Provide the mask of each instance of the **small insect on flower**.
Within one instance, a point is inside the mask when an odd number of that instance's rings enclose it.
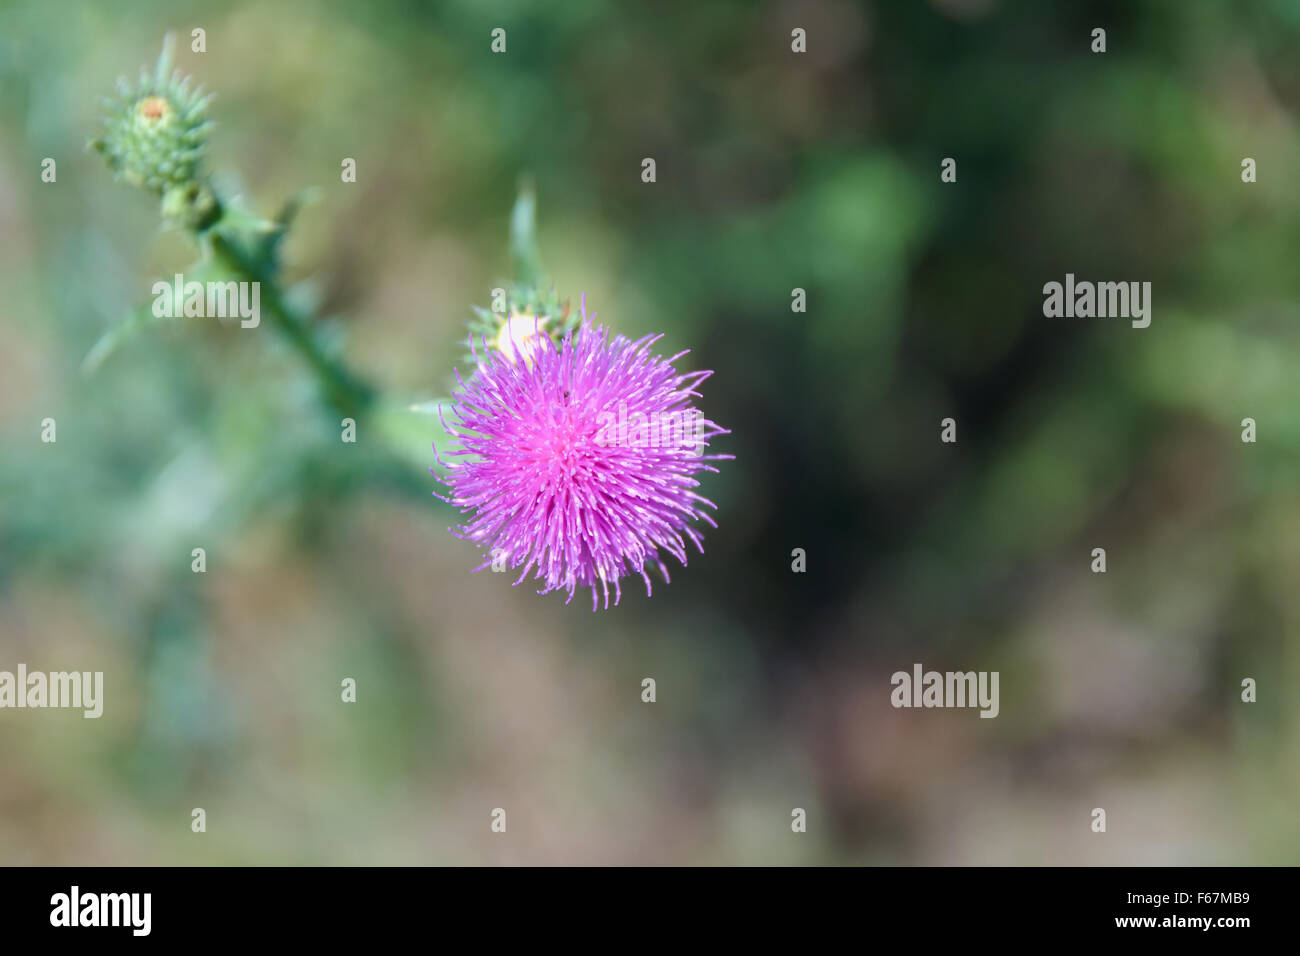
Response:
[[[687,564],[686,538],[702,553],[702,540],[694,521],[717,525],[701,506],[717,507],[696,492],[698,472],[718,470],[709,463],[734,456],[703,453],[711,437],[730,433],[702,415],[691,403],[710,371],[679,374],[672,364],[687,352],[665,359],[650,352],[659,335],[631,342],[588,319],[584,300],[581,326],[567,334],[558,348],[540,329],[514,330],[515,347],[507,351],[471,341],[477,372],[453,393],[451,421],[444,415],[443,428],[459,439],[460,447],[437,458],[447,470],[448,501],[471,517],[453,533],[482,547],[487,557],[474,571],[498,564],[521,569],[516,585],[530,574],[545,584],[538,594],[564,588],[571,602],[577,587],[591,588],[595,611],[601,594],[608,609],[611,584],[616,605],[621,597],[621,577],[638,572],[651,593],[648,566],[670,579],[661,551]]]

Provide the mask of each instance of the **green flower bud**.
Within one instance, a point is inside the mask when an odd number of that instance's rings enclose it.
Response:
[[[565,336],[580,324],[580,317],[572,310],[567,300],[561,300],[553,287],[542,290],[535,287],[515,284],[505,288],[505,312],[495,312],[475,306],[468,326],[475,342],[486,339],[488,346],[513,354],[512,342],[521,338],[530,337],[538,332],[548,336],[557,348],[562,342]]]
[[[118,85],[118,99],[106,100],[105,134],[90,145],[100,152],[120,179],[163,196],[176,187],[188,187],[200,180],[200,165],[211,123],[205,118],[209,98],[198,88],[191,89],[189,78],[171,70],[171,39],[169,35],[152,76],[142,70],[138,83],[133,88],[123,78]],[[171,217],[188,223],[194,216],[188,214]],[[179,201],[170,199],[171,206]]]
[[[221,206],[212,190],[205,184],[196,181],[192,181],[181,185],[169,187],[163,194],[161,208],[162,217],[170,222],[201,232],[218,220],[221,215]]]

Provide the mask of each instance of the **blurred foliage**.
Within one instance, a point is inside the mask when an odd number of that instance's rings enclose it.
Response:
[[[1300,385],[1298,324],[1300,15],[1288,0],[1060,4],[982,0],[669,4],[474,2],[9,3],[0,8],[0,663],[106,670],[105,718],[55,713],[0,715],[0,862],[61,862],[1293,862],[1300,851],[1297,683],[1300,654]],[[730,429],[735,462],[702,491],[719,504],[719,529],[671,585],[595,618],[471,568],[471,549],[444,532],[455,517],[427,492],[438,418],[405,410],[447,392],[470,312],[511,276],[510,207],[521,173],[535,181],[540,248],[557,287],[633,337],[655,331],[712,376],[701,407]],[[84,143],[115,76],[151,62],[167,29],[179,34],[178,64],[215,93],[210,165],[222,193],[270,211],[308,185],[320,189],[281,251],[292,308],[319,316],[322,341],[394,394],[373,425],[404,449],[395,459],[366,428],[349,447],[292,350],[217,323],[167,322],[83,376],[82,357],[194,254],[182,235],[157,232],[156,204],[116,186]],[[891,710],[888,676],[914,663],[1002,671],[1001,716]],[[1064,276],[1153,282],[1153,325],[1042,317],[1042,285]],[[510,841],[492,841],[486,822],[492,806],[510,808]],[[1108,807],[1113,840],[1088,833],[1090,807]],[[809,809],[810,833],[791,839],[788,810]],[[1259,704],[1239,703],[1241,677],[1260,680]],[[337,702],[341,677],[358,679],[358,704]],[[209,810],[209,834],[189,833],[192,806]],[[206,28],[208,53],[187,51],[192,26]],[[790,53],[792,27],[808,29],[809,53]],[[1108,574],[1087,573],[1096,546],[1108,549]],[[937,441],[945,416],[958,420],[957,445]],[[339,183],[341,158],[357,159],[358,183]],[[1240,182],[1241,157],[1258,160],[1259,182]],[[658,679],[658,703],[638,701],[645,675]],[[1108,29],[1108,53],[1088,52],[1096,25]],[[489,52],[493,27],[508,29],[507,54]],[[57,444],[37,440],[45,416],[58,420]],[[208,574],[189,571],[195,546],[208,549]],[[808,550],[808,573],[790,573],[793,547]],[[1258,444],[1239,441],[1245,416],[1259,422]],[[958,159],[958,183],[938,181],[946,156]],[[45,156],[59,161],[56,185],[38,177]],[[807,289],[808,312],[791,313],[792,288]],[[658,182],[640,182],[645,156],[657,159]]]

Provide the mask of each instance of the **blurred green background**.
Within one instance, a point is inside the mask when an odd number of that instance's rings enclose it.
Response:
[[[0,864],[456,863],[1294,863],[1300,853],[1300,587],[1299,197],[1300,7],[1291,2],[1053,4],[988,0],[639,4],[587,2],[64,2],[0,1],[0,668],[104,670],[106,713],[0,711]],[[165,31],[178,32],[178,66],[217,93],[211,169],[265,214],[306,185],[321,189],[287,241],[288,269],[356,369],[411,402],[447,393],[469,314],[509,272],[505,238],[517,177],[529,171],[538,185],[541,249],[558,288],[630,336],[662,331],[665,355],[690,347],[686,367],[714,368],[701,407],[734,432],[714,446],[738,457],[702,488],[721,507],[705,551],[650,598],[631,585],[618,609],[598,614],[491,573],[469,574],[478,554],[446,532],[456,515],[429,494],[435,421],[410,422],[409,469],[375,465],[372,434],[345,446],[311,379],[264,322],[257,333],[184,320],[132,340],[90,378],[79,367],[93,343],[195,256],[182,235],[160,232],[154,201],[118,183],[84,146],[117,76],[154,61]],[[891,709],[889,674],[913,666],[1000,671],[1001,712]],[[1153,323],[1042,317],[1042,286],[1070,272],[1082,279],[1152,281]],[[939,443],[939,419],[958,420],[958,444]],[[939,182],[940,159],[958,159],[958,183]],[[1092,548],[1107,548],[1108,573],[1089,573]],[[508,834],[489,832],[492,808],[508,810]],[[339,182],[341,158],[357,159],[358,183]],[[358,703],[340,703],[341,678],[357,679]],[[207,548],[208,573],[191,573],[191,548]],[[1239,701],[1244,676],[1259,681],[1258,703]],[[1090,832],[1092,807],[1108,810],[1108,833]],[[42,418],[57,419],[57,444],[39,442]],[[792,288],[807,289],[808,313],[791,314]],[[1108,53],[1089,52],[1095,26],[1107,28]],[[207,810],[207,833],[190,832],[191,807]],[[189,52],[191,28],[206,29],[207,53]],[[791,833],[793,807],[808,810],[808,833]],[[656,158],[658,182],[641,183],[641,158]],[[792,28],[807,30],[808,53],[790,52]],[[1245,416],[1258,421],[1258,444],[1240,442]],[[808,572],[791,573],[791,549],[807,549]],[[488,50],[496,26],[507,29],[507,54]],[[57,159],[57,184],[40,182],[45,156]],[[1258,183],[1240,180],[1244,156],[1258,161]],[[645,676],[657,679],[657,703],[639,700]]]

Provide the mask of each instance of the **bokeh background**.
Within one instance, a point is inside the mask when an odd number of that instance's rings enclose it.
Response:
[[[724,863],[1009,864],[1294,863],[1300,855],[1300,587],[1300,269],[1300,7],[1288,0],[1058,4],[988,0],[631,4],[591,2],[0,2],[0,668],[104,670],[106,712],[0,711],[0,864]],[[707,413],[734,430],[714,447],[737,456],[702,489],[721,506],[705,551],[649,599],[632,586],[608,613],[481,572],[427,473],[437,421],[398,422],[406,464],[377,463],[374,431],[344,446],[313,382],[265,321],[256,333],[183,320],[132,338],[91,377],[80,366],[93,344],[195,256],[183,235],[160,232],[155,202],[113,180],[85,144],[117,76],[153,62],[165,31],[178,32],[178,65],[217,94],[211,169],[264,213],[304,187],[321,187],[287,241],[288,272],[350,364],[401,402],[446,394],[470,313],[509,272],[506,229],[519,175],[537,182],[542,255],[559,289],[629,335],[664,332],[663,349],[716,372],[704,389]],[[917,662],[938,670],[999,670],[1002,714],[891,708],[889,674]],[[1064,276],[1154,283],[1153,324],[1043,318],[1041,287]],[[958,159],[958,183],[940,183],[940,159]],[[339,182],[341,157],[357,159],[358,183]],[[958,444],[939,443],[944,416],[958,420]],[[1092,548],[1107,548],[1108,573],[1089,573]],[[508,834],[489,832],[492,808],[508,810]],[[340,703],[341,678],[357,679],[358,703]],[[208,573],[191,573],[191,548],[207,548]],[[1108,810],[1108,833],[1090,832],[1092,807]],[[57,444],[39,442],[42,418],[57,419]],[[1259,681],[1258,703],[1240,702],[1243,677]],[[507,28],[507,54],[488,51],[495,26]],[[191,28],[206,29],[207,53],[189,52]],[[808,810],[808,833],[791,833],[793,807]],[[790,52],[792,28],[808,31],[808,53]],[[1108,53],[1089,52],[1095,26],[1107,29]],[[1239,440],[1245,416],[1258,421],[1258,444]],[[190,832],[191,808],[207,810],[207,833]],[[792,288],[807,289],[807,314],[791,313]],[[807,573],[791,573],[791,549],[807,549]],[[57,184],[40,182],[45,156],[57,158]],[[645,156],[657,159],[658,183],[640,182]],[[657,703],[640,702],[644,676],[657,679]],[[1258,161],[1258,183],[1240,181],[1245,156]]]

